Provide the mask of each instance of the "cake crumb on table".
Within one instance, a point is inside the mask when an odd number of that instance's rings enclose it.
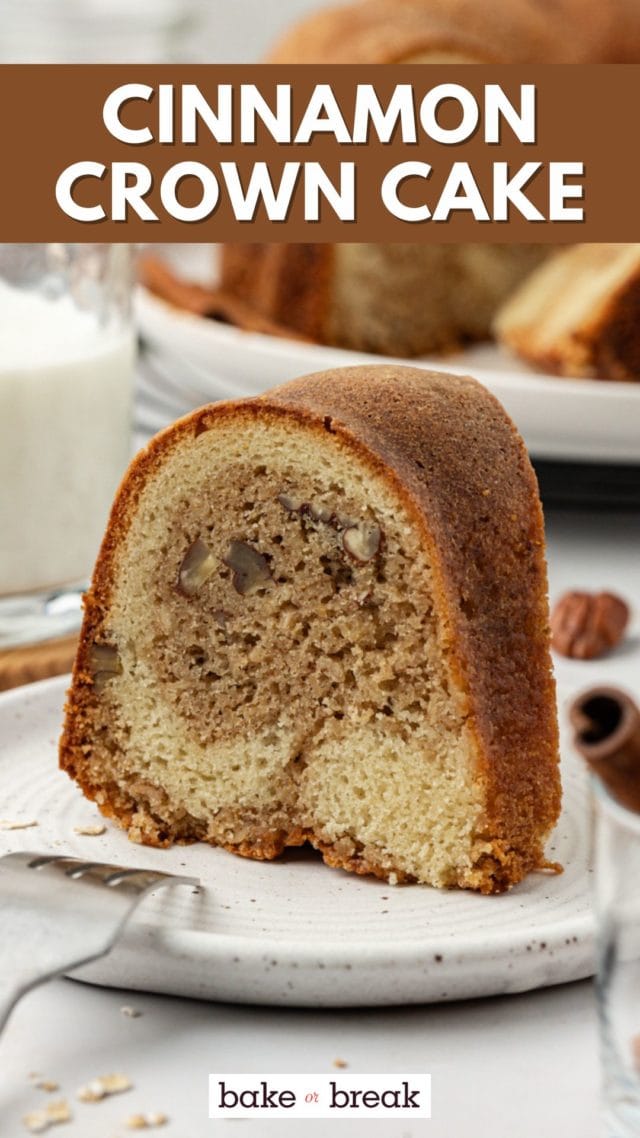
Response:
[[[60,1088],[59,1083],[54,1080],[44,1078],[40,1078],[35,1083],[36,1088],[44,1091],[48,1093],[57,1092]]]
[[[10,831],[13,830],[19,830],[37,827],[39,823],[35,820],[28,820],[24,821],[14,820],[0,819],[0,830]]]
[[[128,1018],[138,1018],[142,1016],[142,1011],[134,1007],[128,1005],[124,1005],[119,1009],[122,1015]]]
[[[344,1069],[348,1067],[348,1062],[341,1058],[337,1058],[333,1060],[333,1067],[340,1069]]]
[[[96,824],[94,825],[74,826],[74,833],[83,836],[100,836],[106,832],[106,825],[102,824]]]

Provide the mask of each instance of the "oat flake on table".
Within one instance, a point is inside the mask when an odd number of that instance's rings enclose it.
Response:
[[[110,1095],[124,1092],[132,1088],[134,1083],[125,1075],[117,1073],[98,1077],[91,1080],[76,1091],[76,1098],[82,1102],[97,1102]]]
[[[22,1122],[31,1133],[41,1133],[47,1130],[50,1126],[68,1122],[72,1120],[72,1116],[67,1100],[62,1099],[49,1103],[43,1108],[29,1113],[23,1117]]]
[[[127,1129],[134,1130],[149,1129],[166,1125],[169,1120],[167,1115],[161,1112],[150,1112],[146,1113],[138,1113],[131,1115],[124,1121],[124,1125]]]

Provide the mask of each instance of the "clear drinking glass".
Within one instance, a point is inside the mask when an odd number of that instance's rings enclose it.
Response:
[[[594,777],[595,820],[596,913],[598,932],[597,990],[602,1060],[603,1138],[638,1138],[640,1134],[640,816],[615,801],[601,781]]]
[[[112,498],[130,456],[132,379],[135,350],[131,314],[132,257],[129,245],[83,244],[0,244],[0,647],[48,639],[74,630],[80,621],[81,597],[97,553]]]

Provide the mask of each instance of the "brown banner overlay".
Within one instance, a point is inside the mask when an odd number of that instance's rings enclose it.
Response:
[[[0,239],[4,241],[262,241],[517,242],[628,241],[637,239],[640,156],[633,129],[640,96],[640,66],[247,66],[4,66],[0,68],[3,173],[0,185]],[[274,189],[268,208],[264,190]]]

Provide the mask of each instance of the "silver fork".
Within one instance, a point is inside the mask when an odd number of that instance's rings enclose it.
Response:
[[[199,886],[198,878],[87,861],[75,858],[19,852],[0,857],[0,1032],[18,1000],[31,989],[56,976],[107,954],[115,943],[125,923],[141,899],[155,888],[177,884]]]

